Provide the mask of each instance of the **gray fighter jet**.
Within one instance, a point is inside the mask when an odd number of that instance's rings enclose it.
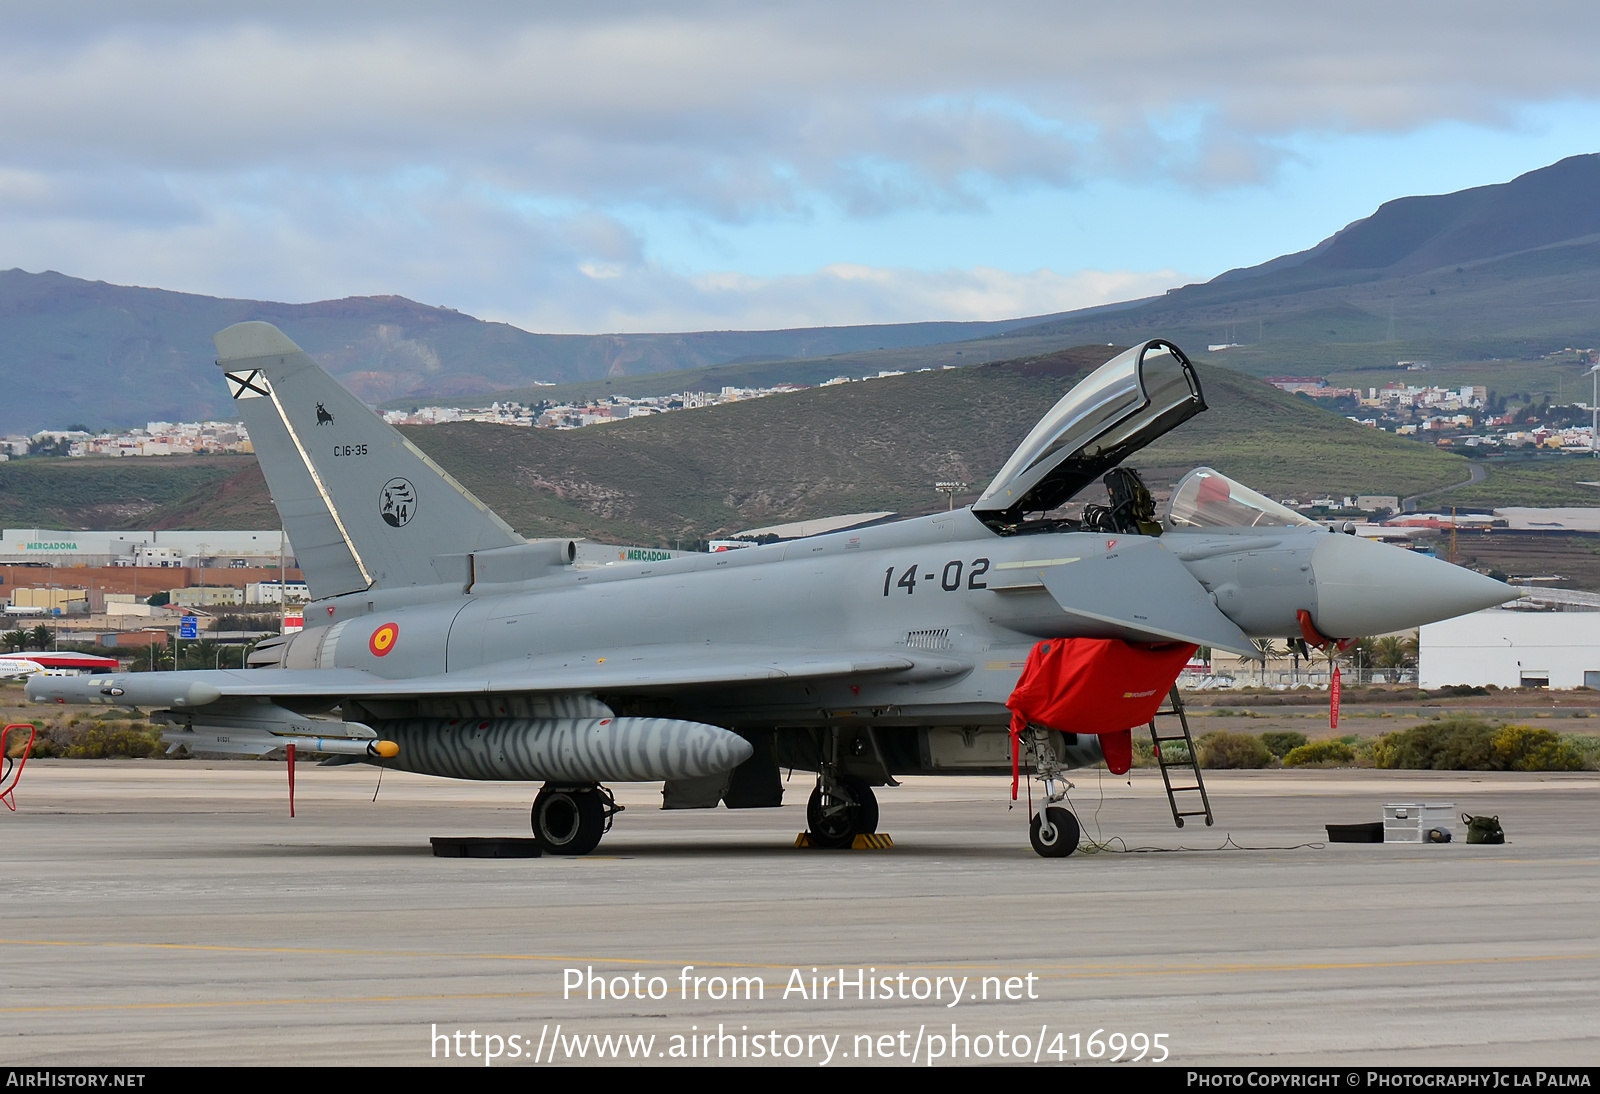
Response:
[[[168,741],[195,751],[260,755],[293,744],[300,752],[454,778],[542,781],[531,812],[534,835],[549,853],[591,852],[619,810],[604,783],[663,780],[666,807],[780,805],[780,768],[817,773],[807,812],[813,843],[840,847],[877,828],[875,788],[906,774],[1011,773],[1008,698],[1036,641],[1075,637],[1190,643],[1257,657],[1252,638],[1364,636],[1407,628],[1502,603],[1518,594],[1504,584],[1435,559],[1328,530],[1205,467],[1188,474],[1160,520],[1128,457],[1206,407],[1196,372],[1178,347],[1158,339],[1122,352],[1071,389],[1037,425],[971,508],[776,544],[629,566],[576,569],[573,541],[526,541],[271,325],[248,321],[215,336],[222,368],[313,596],[302,632],[268,640],[254,651],[249,669],[29,678],[31,700],[152,707]],[[1100,761],[1099,738],[1033,726],[1025,741],[1027,769],[1045,781],[1047,805],[1060,800],[1063,770]],[[1048,854],[1070,853],[1078,838],[1053,831],[1057,810],[1033,819],[1035,847]],[[1072,521],[1049,516],[1103,475],[1111,497]]]

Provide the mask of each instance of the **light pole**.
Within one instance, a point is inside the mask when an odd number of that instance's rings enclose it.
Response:
[[[1591,452],[1593,456],[1600,457],[1600,361],[1588,370],[1594,381],[1594,390],[1591,403],[1592,421]]]
[[[941,481],[935,483],[935,489],[946,494],[949,502],[948,509],[953,512],[953,499],[956,492],[965,487],[966,484],[953,481]]]

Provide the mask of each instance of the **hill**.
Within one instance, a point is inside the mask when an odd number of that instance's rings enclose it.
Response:
[[[279,520],[253,455],[216,455],[111,459],[34,458],[0,463],[0,526],[71,529],[181,529],[278,528]]]
[[[932,483],[948,478],[972,484],[958,502],[972,500],[1038,418],[1079,378],[1115,353],[1115,347],[1089,346],[967,368],[917,373],[568,431],[534,430],[466,423],[406,429],[407,435],[526,536],[579,535],[605,540],[668,545],[753,526],[847,512],[891,510],[904,514],[932,511],[942,502]],[[1409,494],[1467,479],[1464,460],[1421,444],[1356,425],[1258,381],[1217,367],[1201,369],[1210,408],[1134,460],[1159,492],[1195,464],[1207,463],[1277,496],[1331,492]],[[264,485],[248,456],[184,460],[20,461],[0,465],[0,522],[8,526],[274,527]]]
[[[212,366],[212,334],[235,322],[257,318],[280,326],[358,395],[374,403],[398,398],[440,400],[547,382],[568,382],[759,359],[802,359],[880,349],[890,350],[973,338],[1031,324],[1031,319],[984,323],[921,323],[767,331],[620,335],[540,335],[390,295],[298,304],[226,299],[81,280],[52,272],[36,274],[14,269],[0,273],[0,432],[61,428],[76,421],[92,427],[142,425],[145,421],[232,417],[232,407]]]
[[[462,423],[412,430],[411,437],[446,467],[493,467],[494,474],[465,474],[470,488],[524,532],[665,541],[834,513],[885,510],[911,514],[938,508],[933,482],[951,479],[971,484],[957,504],[974,498],[1031,427],[1075,381],[1116,352],[1112,347],[1088,346],[1041,356],[955,370],[918,373],[574,431],[527,430]],[[1159,492],[1196,464],[1207,463],[1277,496],[1328,491],[1408,494],[1468,478],[1465,460],[1416,443],[1361,427],[1253,379],[1219,368],[1201,369],[1210,408],[1133,460]]]

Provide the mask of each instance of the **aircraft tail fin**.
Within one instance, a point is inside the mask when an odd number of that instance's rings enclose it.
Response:
[[[233,325],[215,335],[218,359],[313,597],[320,598],[372,588],[439,584],[450,575],[447,558],[525,543],[524,539],[421,451],[328,374],[272,324],[252,321]]]

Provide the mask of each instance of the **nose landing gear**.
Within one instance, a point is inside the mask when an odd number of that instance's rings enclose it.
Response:
[[[1030,841],[1036,853],[1044,857],[1065,857],[1073,853],[1080,841],[1080,826],[1074,815],[1068,810],[1055,807],[1047,807],[1033,817],[1030,826]]]
[[[1043,784],[1044,802],[1039,812],[1032,817],[1030,825],[1030,843],[1038,855],[1045,857],[1065,857],[1072,854],[1080,844],[1081,830],[1078,820],[1069,810],[1057,807],[1056,803],[1063,801],[1072,784],[1063,777],[1064,768],[1046,729],[1030,727],[1025,738],[1028,755],[1035,775]]]

